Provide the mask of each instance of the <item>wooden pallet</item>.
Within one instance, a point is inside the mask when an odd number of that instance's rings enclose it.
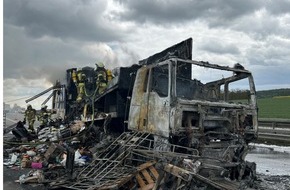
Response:
[[[159,175],[152,162],[150,163],[149,164],[148,162],[144,164],[144,168],[137,173],[136,178],[139,186],[139,190],[149,190],[153,189],[157,180]]]

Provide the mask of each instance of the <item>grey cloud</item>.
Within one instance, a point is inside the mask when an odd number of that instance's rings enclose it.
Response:
[[[265,3],[265,7],[270,13],[274,15],[289,14],[290,12],[290,1],[288,0],[274,0],[270,1],[266,1]]]
[[[284,24],[283,25],[280,19],[271,15],[265,10],[259,12],[260,15],[251,14],[243,17],[238,20],[231,25],[230,27],[235,30],[243,32],[254,38],[256,40],[266,40],[268,36],[274,35],[289,36],[289,33],[290,27]]]
[[[214,53],[219,54],[239,54],[240,52],[239,48],[235,45],[231,43],[224,41],[217,41],[217,39],[206,39],[202,44],[198,45],[198,47],[199,49]]]
[[[274,65],[287,68],[289,64],[290,57],[289,53],[290,45],[290,41],[286,39],[280,37],[272,36],[273,37],[268,37],[265,41],[257,43],[256,44],[249,47],[245,53],[245,58],[246,56],[248,60],[251,65],[273,66]]]
[[[57,37],[66,39],[75,38],[73,39],[100,41],[112,41],[121,38],[123,31],[116,26],[111,26],[109,20],[105,19],[104,14],[107,7],[107,1],[103,0],[97,1],[90,0],[86,1],[72,0],[65,0],[61,1],[55,0],[46,1],[30,0],[4,0],[4,23],[12,24],[13,25],[23,27],[30,36],[37,38],[47,36]]]
[[[74,67],[78,68],[85,66],[90,66],[95,67],[94,63],[97,61],[104,61],[111,69],[119,65],[123,65],[124,63],[131,64],[136,60],[137,54],[126,46],[118,44],[112,49],[109,44],[102,43],[86,42],[72,41],[62,40],[57,38],[45,37],[39,39],[27,38],[24,33],[22,28],[4,24],[4,71],[4,78],[11,78],[18,79],[22,77],[25,79],[32,79],[45,78],[53,84],[56,80],[61,80],[64,78],[66,69]]]
[[[63,70],[67,67],[73,63],[83,64],[92,61],[85,56],[81,54],[79,44],[71,43],[66,43],[59,39],[52,38],[32,39],[27,38],[23,33],[23,29],[8,25],[4,24],[4,71],[4,78],[18,78],[23,77],[29,79],[41,78],[45,76],[45,72],[48,75],[56,72],[52,72],[51,68],[57,67],[57,70]]]
[[[173,24],[192,24],[192,21],[197,21],[205,23],[211,28],[221,28],[219,29],[227,28],[238,31],[241,31],[249,34],[256,38],[263,38],[273,34],[281,34],[289,37],[289,26],[281,24],[280,18],[290,13],[290,1],[286,0],[281,0],[277,1],[273,0],[266,1],[262,0],[254,0],[256,1],[248,0],[243,1],[237,0],[218,0],[214,1],[210,0],[205,0],[201,1],[197,0],[188,0],[180,1],[172,0],[156,1],[146,0],[142,1],[128,0],[119,0],[118,2],[124,6],[126,10],[118,14],[121,20],[128,20],[142,24],[151,23],[159,25],[170,26]],[[266,13],[257,19],[256,13],[263,11]]]
[[[179,22],[191,20],[205,19],[214,20],[218,19],[223,21],[232,20],[236,18],[251,12],[261,7],[261,1],[253,1],[249,0],[243,1],[218,0],[216,1],[207,0],[201,1],[195,0],[175,1],[177,0],[157,1],[152,1],[148,0],[142,1],[128,0],[123,1],[118,1],[128,9],[122,14],[120,14],[121,18],[131,20],[137,21],[143,23],[147,21],[154,22],[161,24],[165,22],[171,23],[174,22]]]
[[[3,86],[5,86],[5,89],[4,94],[13,94],[22,97],[24,96],[27,97],[29,93],[30,96],[40,92],[43,91],[43,86],[48,86],[51,84],[42,84],[46,82],[45,80],[25,80],[23,77],[22,80],[10,79],[5,79],[3,82]]]

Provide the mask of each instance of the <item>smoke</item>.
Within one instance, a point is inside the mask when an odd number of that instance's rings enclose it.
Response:
[[[122,66],[129,66],[138,63],[140,56],[125,45],[118,43],[112,44],[110,45],[106,43],[96,43],[92,44],[86,44],[81,47],[78,52],[79,56],[78,57],[74,56],[77,59],[73,60],[69,57],[66,58],[70,58],[66,60],[56,59],[53,63],[49,63],[48,60],[43,60],[47,64],[42,64],[37,67],[29,68],[23,68],[23,77],[29,79],[44,78],[50,85],[50,86],[54,85],[56,81],[64,82],[66,79],[66,70],[72,68],[80,68],[88,66],[95,68],[95,63],[102,62],[107,69],[111,69]]]
[[[95,44],[91,44],[83,47],[82,51],[91,59],[95,62],[92,63],[103,62],[106,68],[111,69],[122,66],[128,66],[137,63],[139,59],[139,55],[133,51],[129,49],[126,45],[118,43],[113,43],[109,44],[103,43],[97,43]]]
[[[120,51],[119,54],[120,58],[122,61],[121,65],[126,66],[134,64],[137,64],[140,59],[140,55],[130,49],[126,46],[125,45],[121,45],[120,47]]]

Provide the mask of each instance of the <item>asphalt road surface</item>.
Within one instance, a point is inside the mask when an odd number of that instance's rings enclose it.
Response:
[[[23,169],[17,166],[9,168],[10,167],[3,166],[3,173],[4,171],[3,180],[3,190],[45,190],[44,186],[43,185],[33,184],[35,185],[27,184],[20,184],[15,182],[16,179],[17,181],[22,174],[26,174],[32,169]]]

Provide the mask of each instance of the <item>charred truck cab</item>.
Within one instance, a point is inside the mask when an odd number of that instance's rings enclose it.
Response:
[[[170,148],[171,145],[176,145],[196,150],[197,154],[196,164],[201,163],[203,166],[199,172],[202,176],[212,178],[229,178],[234,181],[238,181],[246,179],[252,182],[255,178],[255,163],[245,162],[245,157],[248,152],[248,143],[256,139],[258,131],[256,95],[255,87],[252,74],[241,65],[237,63],[232,67],[211,64],[207,62],[191,60],[191,54],[186,53],[191,52],[190,39],[180,44],[175,45],[186,49],[174,51],[170,48],[145,60],[140,61],[142,67],[138,69],[132,93],[128,121],[128,130],[147,132],[153,134],[154,138],[154,149],[157,151],[177,151]],[[183,149],[181,153],[192,154]]]
[[[226,144],[225,148],[228,148],[228,143],[233,144],[238,143],[242,139],[248,142],[256,138],[257,132],[257,109],[255,95],[255,90],[253,78],[250,72],[237,65],[233,68],[215,65],[205,62],[201,62],[176,58],[169,59],[155,64],[144,66],[138,70],[133,90],[130,108],[129,121],[128,129],[134,130],[145,131],[168,139],[172,143],[199,149],[218,144]],[[224,78],[217,79],[204,83],[196,79],[191,79],[193,72],[200,72],[197,67],[195,71],[191,65],[215,70],[228,72],[230,76],[220,75]],[[230,86],[240,80],[247,80],[249,89],[246,91],[246,98],[250,94],[249,101],[243,103],[230,99],[232,95],[229,89]],[[201,73],[206,75],[208,73]]]
[[[240,64],[236,64],[233,68],[211,64],[207,62],[188,60],[190,59],[170,58],[166,60],[144,66],[138,70],[133,90],[130,108],[129,121],[129,129],[149,132],[158,135],[169,138],[174,142],[184,143],[190,146],[199,145],[213,141],[227,139],[229,135],[234,139],[242,138],[249,142],[257,137],[257,110],[254,81],[251,73],[243,68]],[[240,80],[242,85],[248,85],[242,92],[233,93],[230,87],[238,85]],[[208,78],[206,84],[191,76],[198,76],[199,75],[204,78]],[[203,74],[199,68],[207,68]],[[214,78],[215,73],[218,77]]]

